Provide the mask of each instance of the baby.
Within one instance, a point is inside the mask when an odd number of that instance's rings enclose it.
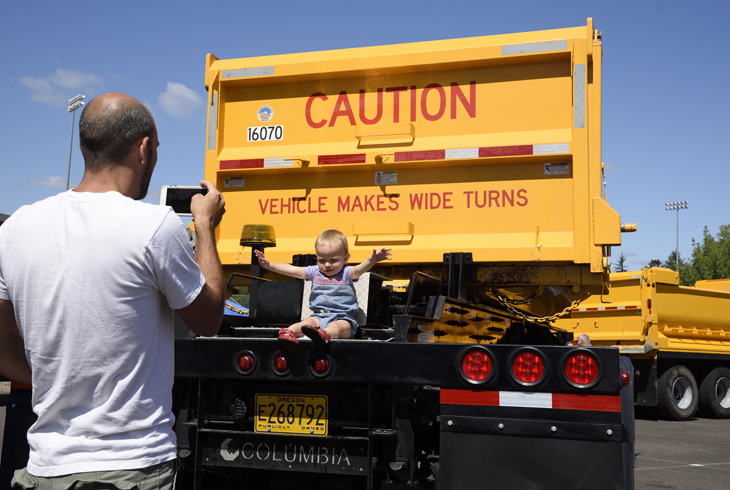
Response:
[[[354,289],[354,281],[358,280],[362,274],[370,270],[378,261],[391,260],[391,248],[380,248],[358,266],[345,266],[349,258],[347,238],[338,230],[331,229],[324,232],[316,239],[315,246],[317,261],[317,266],[299,267],[287,264],[273,263],[267,260],[262,251],[255,250],[259,263],[263,268],[288,276],[312,281],[312,288],[309,301],[313,316],[280,330],[278,338],[280,343],[289,345],[298,344],[297,338],[306,335],[319,347],[323,347],[332,339],[353,338],[358,326],[355,316],[358,310],[357,300]]]

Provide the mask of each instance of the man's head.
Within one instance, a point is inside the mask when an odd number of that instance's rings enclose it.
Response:
[[[85,107],[79,120],[80,147],[85,160],[85,168],[88,173],[95,174],[120,164],[134,151],[138,151],[141,145],[145,145],[144,155],[146,164],[141,176],[139,195],[134,197],[139,200],[145,197],[157,158],[157,147],[158,143],[156,127],[151,114],[145,106],[131,96],[119,93],[111,92],[95,98]]]
[[[592,346],[589,336],[586,334],[580,334],[578,337],[576,344],[577,346],[588,347]]]
[[[317,258],[317,262],[320,272],[327,276],[331,276],[339,273],[348,261],[350,256],[348,252],[349,250],[347,240],[344,234],[338,230],[330,229],[320,234],[315,243],[315,247]]]

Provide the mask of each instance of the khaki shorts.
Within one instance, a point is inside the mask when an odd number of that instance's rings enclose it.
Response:
[[[163,463],[142,469],[76,473],[55,477],[38,477],[30,475],[25,468],[16,471],[11,485],[13,489],[28,490],[174,490],[176,470],[176,460]]]

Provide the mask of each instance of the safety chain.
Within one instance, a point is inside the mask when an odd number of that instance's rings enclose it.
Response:
[[[568,314],[571,310],[575,308],[592,294],[587,289],[579,298],[575,300],[567,307],[562,311],[546,317],[539,317],[527,315],[523,312],[512,305],[510,300],[503,295],[495,287],[491,290],[495,296],[499,301],[507,310],[526,321],[537,323],[550,323]]]
[[[519,305],[531,303],[536,297],[544,291],[542,286],[539,286],[537,290],[525,299],[519,300],[513,300],[502,295],[493,287],[493,291],[497,297],[502,299],[506,302],[512,305]]]

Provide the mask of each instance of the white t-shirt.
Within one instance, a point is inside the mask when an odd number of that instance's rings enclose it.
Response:
[[[0,299],[11,300],[32,372],[32,405],[38,419],[28,432],[30,451],[28,470],[34,476],[56,476],[79,472],[144,468],[176,458],[176,439],[172,428],[171,397],[174,363],[173,310],[188,306],[198,295],[205,281],[195,262],[183,224],[170,208],[134,201],[116,192],[88,193],[66,192],[18,210],[0,228]]]

